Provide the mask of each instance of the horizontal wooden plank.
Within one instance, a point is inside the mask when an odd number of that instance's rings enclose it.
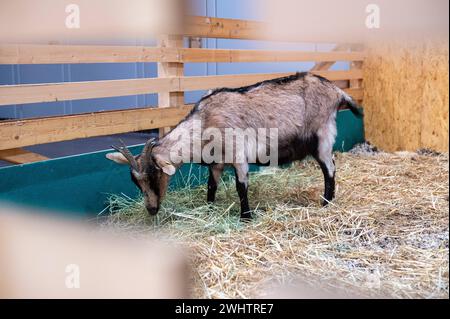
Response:
[[[250,74],[232,75],[210,76],[201,76],[180,78],[180,90],[184,91],[203,90],[222,87],[239,87],[253,84],[259,82],[287,76],[294,74],[295,73],[272,73],[268,74]],[[358,79],[362,79],[363,75],[362,70],[352,70],[350,71],[314,71],[313,73],[324,77],[332,81]]]
[[[210,89],[220,87],[238,87],[253,84],[262,81],[290,75],[294,73],[274,73],[270,74],[251,74],[216,76],[178,77],[164,78],[155,78],[105,81],[77,82],[70,82],[50,84],[17,85],[5,86],[0,86],[0,105],[6,105],[34,103],[109,97],[134,95],[154,93],[175,92],[179,92]],[[361,70],[357,69],[349,71],[314,71],[313,73],[326,77],[331,81],[362,79],[363,75]]]
[[[183,106],[184,107],[154,108],[137,109],[131,110],[105,112],[57,117],[43,118],[0,122],[0,150],[5,150],[19,148],[32,145],[64,141],[76,139],[130,132],[174,126],[178,124],[191,110],[193,106]]]
[[[180,51],[167,48],[150,47],[128,46],[87,46],[65,45],[0,45],[0,64],[64,64],[87,63],[117,63],[140,62],[180,62]]]
[[[278,74],[261,74],[216,76],[202,77],[189,77],[181,78],[180,89],[185,91],[202,90],[212,89],[224,87],[236,88],[253,84],[262,81],[269,80],[293,74],[294,73],[280,73]],[[343,88],[344,85],[341,84],[342,80],[351,78],[360,79],[363,77],[357,69],[352,71],[320,71],[312,72],[318,75],[332,73],[337,73],[339,74],[328,76],[327,78],[334,82],[346,92],[352,96],[356,100],[363,100],[363,89],[352,89]]]
[[[0,45],[0,64],[65,64],[88,63],[117,63],[140,62],[171,62],[186,63],[209,62],[292,62],[296,61],[300,62],[309,61],[319,62],[334,61],[362,61],[365,57],[365,52],[315,52],[268,50],[235,50],[213,49],[171,48],[120,46],[83,46],[61,45]]]
[[[179,78],[147,78],[145,79],[113,80],[105,81],[75,82],[70,82],[46,84],[20,85],[0,86],[0,105],[22,104],[33,103],[84,99],[134,95],[163,92],[172,90],[179,87]]]
[[[4,150],[0,151],[0,160],[6,161],[11,163],[14,164],[23,164],[43,161],[48,160],[48,158],[42,155],[35,153],[22,149],[12,149],[8,150]]]
[[[365,52],[316,52],[294,51],[266,50],[237,50],[215,49],[180,49],[180,60],[183,62],[223,62],[227,63],[250,62],[314,62],[337,61],[363,61],[366,55]]]

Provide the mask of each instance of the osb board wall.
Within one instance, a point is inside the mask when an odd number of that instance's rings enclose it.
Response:
[[[449,58],[448,41],[429,41],[420,43],[412,43],[373,45],[369,48],[369,54],[364,66],[364,82],[365,92],[364,96],[366,139],[386,151],[415,150],[422,148],[429,148],[434,150],[448,152],[449,146]]]

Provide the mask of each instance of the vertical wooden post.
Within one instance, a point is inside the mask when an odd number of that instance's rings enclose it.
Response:
[[[362,88],[363,82],[363,80],[359,79],[355,80],[350,80],[349,87],[352,89],[357,89]],[[350,65],[350,69],[362,69],[363,66],[363,62],[361,61],[352,61]],[[360,51],[364,50],[364,46],[359,44],[357,44],[351,46],[351,51]],[[361,101],[358,101],[356,102],[361,103]]]
[[[162,108],[167,107],[178,107],[184,105],[184,92],[165,92],[158,95],[158,107]],[[169,63],[158,63],[158,77],[179,77],[184,76],[184,63],[167,62]],[[158,47],[179,48],[183,48],[183,36],[179,35],[164,35],[159,38]],[[166,134],[170,131],[170,128],[160,128],[160,138]]]

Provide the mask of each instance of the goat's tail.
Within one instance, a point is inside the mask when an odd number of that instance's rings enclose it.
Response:
[[[342,95],[342,99],[340,103],[340,106],[348,106],[350,110],[356,117],[361,118],[364,116],[361,106],[360,106],[354,101],[352,97],[342,90],[340,90]]]

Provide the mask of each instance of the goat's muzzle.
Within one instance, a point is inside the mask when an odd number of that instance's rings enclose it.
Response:
[[[146,206],[146,210],[148,211],[149,215],[153,216],[157,215],[157,214],[159,210],[159,208],[157,207]]]

